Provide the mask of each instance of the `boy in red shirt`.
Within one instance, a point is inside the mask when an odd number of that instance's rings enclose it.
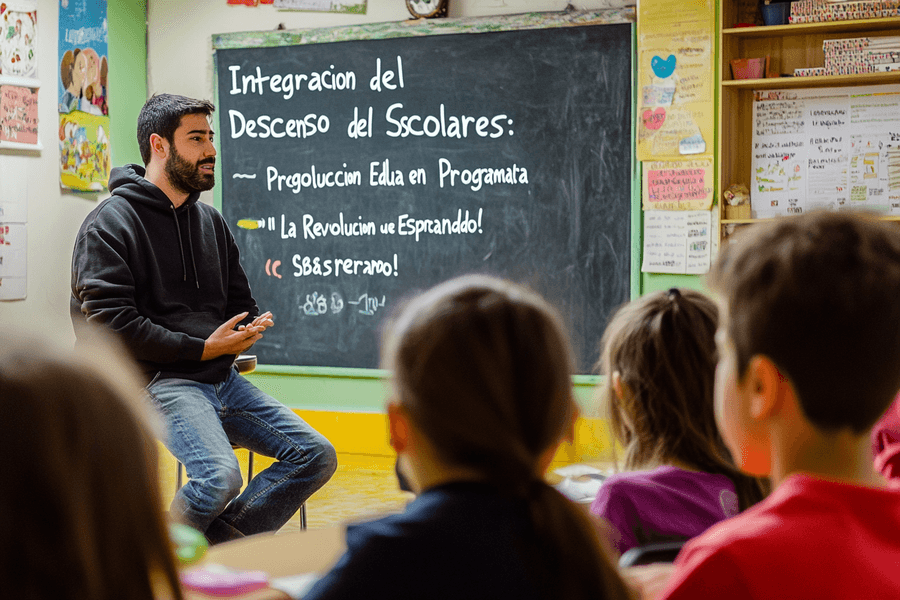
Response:
[[[900,228],[859,214],[822,212],[757,224],[725,247],[708,280],[720,303],[719,361],[716,377],[716,419],[738,466],[748,474],[770,477],[774,490],[767,499],[740,515],[712,527],[683,548],[662,597],[674,600],[693,598],[763,599],[900,598],[900,494],[886,489],[884,481],[873,469],[869,432],[900,388]]]

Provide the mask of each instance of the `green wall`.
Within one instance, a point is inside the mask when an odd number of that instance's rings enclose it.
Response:
[[[109,90],[111,155],[113,167],[128,163],[142,164],[136,138],[137,115],[147,98],[147,37],[146,0],[110,0],[107,4],[107,16],[109,28],[108,50],[109,58]]]

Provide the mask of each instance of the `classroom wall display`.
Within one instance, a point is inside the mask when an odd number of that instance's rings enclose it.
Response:
[[[62,187],[80,191],[99,191],[106,188],[110,169],[109,111],[107,95],[108,83],[108,29],[106,0],[66,0],[60,3],[59,20],[59,99],[58,103],[59,121],[60,183]]]
[[[639,55],[638,74],[640,89],[637,151],[639,161],[681,158],[690,155],[711,155],[714,131],[714,66],[713,43],[715,31],[715,5],[713,1],[685,2],[681,0],[647,0],[641,3],[638,34]]]
[[[294,10],[351,14],[366,14],[367,10],[367,0],[362,0],[359,2],[342,2],[338,0],[274,0],[274,6],[279,9],[284,10]]]
[[[643,186],[642,191],[642,209],[647,210],[709,210],[713,201],[713,160],[706,158],[676,161],[650,161],[642,163]]]
[[[27,178],[21,175],[27,167],[28,157],[6,154],[0,160],[0,300],[21,300],[26,298],[27,266]]]
[[[21,300],[26,298],[26,286],[27,267],[26,262],[27,240],[27,232],[25,223],[12,223],[0,221],[0,300]]]
[[[259,308],[274,311],[276,324],[254,348],[262,364],[377,368],[380,322],[411,293],[465,272],[487,272],[531,284],[561,309],[575,337],[581,372],[588,372],[609,313],[628,298],[630,289],[631,117],[631,52],[633,11],[616,10],[587,13],[529,15],[508,19],[435,21],[283,34],[290,45],[277,45],[279,33],[215,36],[222,210],[235,235]]]
[[[644,214],[644,227],[642,272],[678,274],[703,274],[709,270],[714,240],[712,233],[718,229],[716,221],[717,211],[703,210],[646,210]]]
[[[753,219],[803,213],[818,208],[840,210],[861,208],[885,214],[900,215],[900,84],[873,86],[754,91],[753,114],[751,209]]]
[[[38,86],[29,80],[0,76],[0,148],[31,149],[41,149],[38,137]]]
[[[0,75],[31,78],[38,78],[36,44],[37,29],[37,0],[8,0],[0,4]]]

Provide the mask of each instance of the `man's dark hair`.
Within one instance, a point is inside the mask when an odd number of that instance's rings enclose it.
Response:
[[[174,144],[174,133],[180,124],[183,116],[193,114],[202,114],[208,116],[214,112],[215,108],[211,101],[194,99],[178,95],[166,94],[156,94],[149,98],[142,108],[138,118],[137,137],[142,159],[145,165],[149,164],[151,156],[150,139],[151,135],[155,133]]]
[[[735,349],[739,377],[744,377],[752,356],[767,356],[792,383],[802,409],[809,421],[823,430],[833,431],[848,428],[860,434],[877,422],[900,388],[900,227],[860,213],[821,211],[754,224],[727,244],[709,274],[709,283],[726,305],[721,321]]]

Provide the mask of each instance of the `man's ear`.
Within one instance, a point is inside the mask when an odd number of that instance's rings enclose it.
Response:
[[[150,145],[151,155],[164,160],[167,158],[169,150],[169,141],[158,134],[152,133],[149,141]]]
[[[782,408],[781,403],[783,399],[784,386],[789,385],[788,381],[771,359],[763,355],[756,355],[750,359],[743,380],[740,384],[750,399],[749,406],[750,417],[757,421],[764,420],[778,413]]]
[[[389,443],[396,453],[400,454],[406,451],[410,443],[410,425],[408,416],[399,403],[394,402],[390,402],[387,406],[389,430]]]

